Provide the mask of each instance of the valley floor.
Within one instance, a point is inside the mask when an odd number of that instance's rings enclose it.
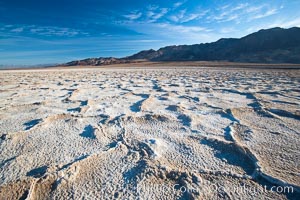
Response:
[[[167,68],[153,67],[125,68],[109,68],[51,69],[0,71],[0,199],[113,199],[299,199],[300,185],[300,88],[300,70],[223,68],[217,67],[210,68],[186,67]]]

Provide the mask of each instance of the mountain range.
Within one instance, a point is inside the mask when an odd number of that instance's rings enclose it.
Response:
[[[80,65],[101,65],[125,63],[137,62],[137,60],[158,61],[222,61],[237,62],[260,63],[300,63],[300,28],[296,27],[286,29],[275,27],[277,28],[264,29],[241,38],[223,38],[215,42],[190,45],[180,45],[168,46],[155,50],[151,49],[142,51],[130,56],[123,58],[91,58],[83,60],[66,63],[67,66]]]

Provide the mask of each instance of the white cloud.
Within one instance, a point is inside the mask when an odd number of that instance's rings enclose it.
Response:
[[[230,7],[230,4],[225,4],[227,5],[224,5],[220,7],[217,8],[217,10],[224,10]]]
[[[239,15],[235,14],[230,16],[229,16],[226,18],[222,20],[221,21],[221,22],[225,22],[232,21],[238,19]]]
[[[131,21],[139,20],[140,21],[142,20],[149,23],[155,22],[159,19],[166,15],[169,11],[169,9],[167,8],[160,8],[159,6],[155,5],[150,5],[148,6],[147,6],[146,10],[140,10],[132,12],[129,14],[123,15],[123,17],[124,17]]]
[[[31,28],[29,29],[31,33],[39,35],[49,36],[53,35],[58,36],[74,36],[80,34],[80,31],[73,29],[68,28],[54,27],[38,27],[34,28]],[[84,33],[82,34],[86,34],[88,33]]]
[[[159,8],[155,9],[151,8],[153,9],[149,9],[147,13],[148,20],[146,21],[150,22],[148,23],[155,22],[159,19],[166,15],[168,13],[169,9],[165,8]]]
[[[265,7],[265,5],[261,5],[259,6],[253,6],[249,7],[245,10],[247,14],[248,13],[253,13],[257,12],[261,10]]]
[[[227,13],[221,13],[221,15],[217,16],[212,16],[208,17],[209,20],[213,20],[219,22],[219,23],[223,22],[227,22],[231,21],[236,20],[238,19],[240,15],[238,14],[230,14],[230,15]]]
[[[182,23],[187,22],[188,22],[196,19],[202,15],[199,14],[191,14],[189,15],[180,22],[184,22]]]
[[[264,13],[258,14],[259,15],[255,15],[250,19],[258,19],[270,16],[275,14],[279,11],[278,10],[274,8],[275,9],[268,10]]]
[[[186,2],[177,2],[172,5],[174,6],[172,7],[177,8],[184,4]]]
[[[22,27],[18,27],[20,28],[15,28],[10,31],[12,32],[19,33],[24,31],[24,28]]]
[[[249,3],[240,3],[239,5],[233,6],[229,4],[217,8],[217,10],[221,11],[221,12],[214,16],[209,16],[208,19],[213,21],[222,22],[227,22],[235,20],[237,24],[239,21],[238,19],[242,17],[246,8],[249,7]]]
[[[222,22],[226,22],[234,20],[238,18],[241,14],[241,13],[236,12],[239,10],[245,5],[243,4],[236,7],[229,9],[217,9],[222,11],[216,15],[212,15],[207,17],[208,20],[213,21]]]
[[[208,10],[197,13],[186,14],[186,9],[182,10],[180,10],[177,15],[173,15],[169,17],[170,20],[177,23],[177,22],[182,23],[188,22],[191,21],[198,19],[199,19],[208,13]]]
[[[0,30],[5,31],[8,33],[24,33],[37,35],[48,36],[73,36],[81,34],[82,35],[88,35],[88,33],[78,30],[64,27],[46,26],[26,25],[7,25],[9,26],[4,26],[4,28]]]
[[[200,32],[210,32],[210,30],[204,27],[194,26],[186,26],[178,25],[174,25],[167,23],[161,23],[157,25],[159,26],[159,27],[167,29],[171,31],[173,31],[179,33],[188,33],[195,32],[193,33]]]
[[[142,13],[140,12],[136,13],[133,13],[125,15],[123,16],[126,18],[130,20],[134,20],[139,19],[142,15]]]
[[[156,10],[160,7],[156,5],[150,5],[148,6],[147,7],[148,10],[153,10],[151,11]]]
[[[169,44],[191,44],[196,43],[213,41],[217,39],[219,39],[218,38],[215,33],[211,30],[205,27],[197,26],[175,25],[171,23],[156,23],[138,22],[134,22],[132,23],[128,23],[123,25],[130,29],[146,35],[150,35],[154,38],[163,41],[171,41],[173,42]]]
[[[225,22],[233,21],[237,24],[238,24],[244,21],[245,22],[249,22],[253,20],[264,18],[278,13],[281,8],[282,10],[283,6],[277,6],[279,7],[273,6],[273,7],[269,5],[266,4],[258,5],[253,6],[248,3],[242,3],[234,6],[228,4],[228,5],[223,6],[216,9],[219,12],[216,12],[207,17],[208,22],[220,22],[218,23]]]
[[[235,11],[240,10],[248,6],[250,4],[246,3],[242,3],[244,4],[240,4],[235,7],[232,8],[231,11]]]
[[[177,14],[178,15],[174,15],[170,16],[170,19],[175,22],[179,22],[180,20],[184,18],[186,11],[186,9],[182,9],[184,10],[180,10]]]
[[[166,8],[162,8],[161,7],[160,12],[157,13],[152,16],[152,18],[156,20],[164,16],[168,11],[168,9]]]
[[[150,18],[156,14],[151,10],[150,9],[147,13],[147,17]]]

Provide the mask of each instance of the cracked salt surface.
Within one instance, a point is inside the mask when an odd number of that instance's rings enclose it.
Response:
[[[229,70],[218,68],[191,68],[163,69],[146,67],[139,69],[128,68],[120,69],[33,70],[0,71],[0,78],[0,199],[82,199],[109,199],[113,198],[126,199],[162,199],[272,199],[299,199],[300,185],[299,167],[300,143],[300,100],[299,96],[300,74],[298,70],[275,70],[241,69]],[[293,186],[294,193],[278,193],[270,191],[272,186],[280,187]],[[243,186],[257,189],[257,193],[238,192],[231,190]],[[227,190],[212,190],[214,184]],[[187,191],[178,190],[186,187]],[[263,191],[265,184],[268,190]]]

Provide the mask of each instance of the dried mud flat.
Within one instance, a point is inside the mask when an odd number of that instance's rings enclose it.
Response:
[[[299,199],[300,185],[299,163],[300,141],[300,70],[192,68],[177,68],[101,69],[21,70],[0,72],[0,199],[183,199]],[[294,192],[279,191],[292,187]],[[274,189],[282,188],[274,193]]]

